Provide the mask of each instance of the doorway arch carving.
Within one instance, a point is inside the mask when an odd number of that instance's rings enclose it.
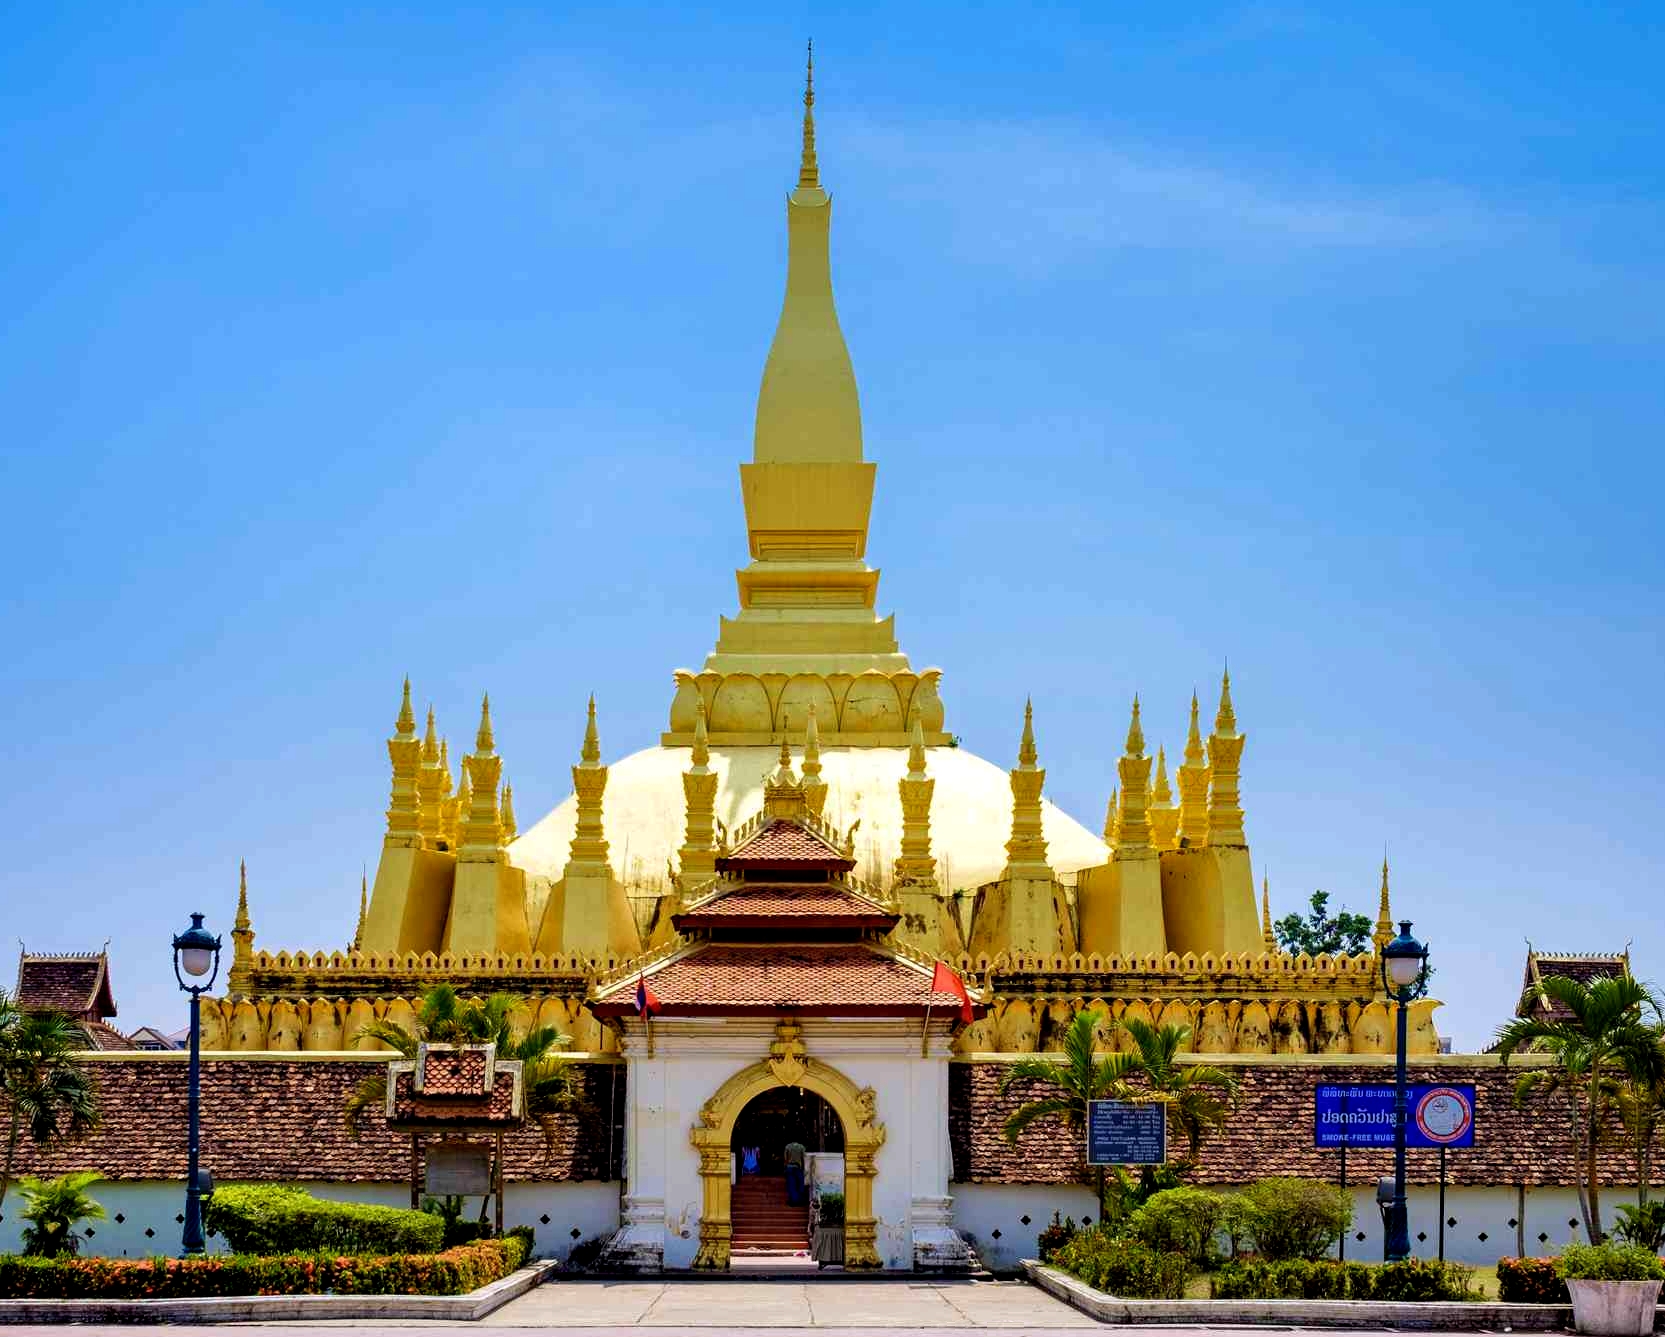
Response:
[[[886,1128],[876,1120],[876,1095],[872,1088],[860,1088],[842,1072],[816,1059],[791,1053],[787,1064],[778,1056],[752,1064],[727,1079],[699,1110],[699,1122],[690,1130],[690,1139],[699,1155],[703,1189],[699,1247],[693,1265],[697,1269],[723,1270],[729,1267],[732,1232],[731,1201],[731,1148],[735,1124],[742,1110],[755,1096],[779,1086],[799,1086],[820,1096],[834,1109],[843,1124],[845,1141],[845,1267],[876,1268],[883,1266],[877,1250],[873,1195],[876,1155],[885,1140]]]

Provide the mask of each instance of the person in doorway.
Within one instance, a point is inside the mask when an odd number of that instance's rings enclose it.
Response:
[[[783,1156],[788,1204],[794,1206],[803,1205],[805,1198],[805,1169],[806,1147],[795,1139],[784,1146]]]

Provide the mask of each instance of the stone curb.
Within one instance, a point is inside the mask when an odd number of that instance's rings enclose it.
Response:
[[[1288,1299],[1266,1300],[1126,1300],[1106,1294],[1061,1271],[1026,1258],[1021,1265],[1030,1281],[1090,1316],[1107,1323],[1226,1325],[1260,1325],[1290,1327],[1390,1328],[1454,1331],[1551,1331],[1572,1329],[1571,1305],[1452,1301],[1432,1302],[1343,1301]]]
[[[429,1319],[456,1322],[475,1322],[542,1283],[559,1265],[555,1259],[526,1264],[511,1275],[463,1296],[377,1295],[313,1295],[222,1297],[186,1299],[88,1300],[0,1299],[0,1324],[205,1323],[359,1319],[382,1320]]]

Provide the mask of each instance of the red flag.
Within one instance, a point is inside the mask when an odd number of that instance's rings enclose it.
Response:
[[[932,992],[956,995],[961,1000],[960,1013],[961,1020],[968,1024],[974,1021],[973,1007],[967,988],[960,976],[944,963],[938,960],[934,968],[932,983]]]
[[[636,993],[636,1003],[638,1014],[644,1018],[648,1018],[662,1010],[662,1005],[659,999],[652,989],[645,982],[645,978],[639,975]]]

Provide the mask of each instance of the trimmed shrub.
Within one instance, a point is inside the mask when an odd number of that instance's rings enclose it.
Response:
[[[461,1295],[505,1277],[524,1262],[529,1251],[524,1236],[513,1234],[438,1253],[378,1257],[346,1254],[274,1255],[212,1255],[187,1259],[64,1258],[42,1259],[0,1256],[0,1294],[15,1298],[133,1299],[329,1293]]]
[[[1081,1231],[1056,1250],[1050,1264],[1076,1276],[1090,1286],[1120,1298],[1181,1299],[1194,1270],[1183,1253],[1162,1253],[1137,1241],[1099,1230]]]
[[[1650,1250],[1636,1245],[1606,1242],[1598,1245],[1569,1243],[1555,1261],[1556,1272],[1563,1279],[1611,1281],[1632,1280],[1665,1280],[1665,1263]]]
[[[364,1254],[407,1254],[436,1253],[446,1246],[444,1220],[438,1215],[406,1209],[322,1200],[290,1185],[250,1184],[221,1187],[204,1204],[204,1226],[223,1236],[235,1254],[275,1254],[319,1251]]]
[[[1505,1302],[1570,1304],[1570,1292],[1556,1270],[1556,1260],[1552,1258],[1522,1257],[1499,1259],[1497,1265],[1499,1284],[1499,1299]]]
[[[1060,1219],[1060,1214],[1055,1210],[1051,1223],[1043,1229],[1037,1240],[1038,1257],[1041,1262],[1046,1263],[1050,1262],[1058,1250],[1079,1232],[1073,1218]]]
[[[1183,1253],[1198,1268],[1206,1268],[1217,1257],[1216,1240],[1222,1226],[1226,1205],[1224,1196],[1205,1189],[1181,1187],[1160,1191],[1148,1199],[1131,1217],[1128,1223],[1129,1232],[1141,1242],[1158,1251]]]
[[[1469,1269],[1426,1259],[1377,1266],[1331,1260],[1286,1259],[1277,1261],[1249,1260],[1225,1262],[1213,1276],[1212,1295],[1220,1299],[1340,1299],[1420,1302],[1440,1300],[1460,1300],[1476,1298]]]
[[[1299,1178],[1266,1178],[1251,1185],[1240,1194],[1247,1217],[1246,1224],[1261,1258],[1272,1261],[1294,1258],[1320,1260],[1352,1224],[1352,1198],[1332,1185]]]

